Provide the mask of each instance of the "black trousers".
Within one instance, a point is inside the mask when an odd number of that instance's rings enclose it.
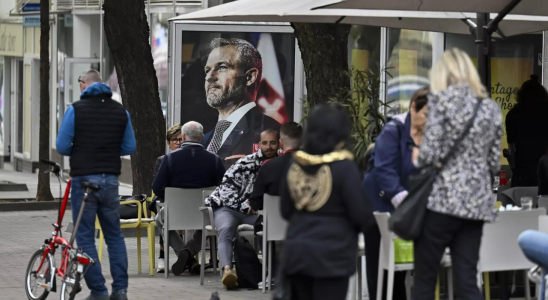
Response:
[[[378,226],[376,222],[368,227],[364,235],[365,240],[366,262],[366,269],[369,298],[371,300],[376,300],[377,295],[378,271],[381,237]],[[396,272],[394,280],[393,299],[402,300],[406,300],[405,278],[406,272]],[[384,280],[383,295],[382,299],[386,299],[387,284],[387,272],[384,273]]]
[[[420,237],[414,241],[414,256],[415,278],[412,299],[417,300],[434,300],[438,272],[443,254],[446,248],[450,247],[455,289],[461,300],[479,300],[484,299],[477,284],[477,267],[483,227],[483,221],[462,219],[444,214],[428,211],[425,217],[423,231]]]
[[[287,277],[287,278],[291,285],[291,300],[344,300],[346,297],[349,281],[349,277],[323,278],[316,278],[299,274],[295,274]]]

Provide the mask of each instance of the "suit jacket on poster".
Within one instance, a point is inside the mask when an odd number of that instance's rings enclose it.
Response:
[[[253,144],[259,143],[260,139],[260,135],[264,130],[271,129],[275,130],[279,132],[281,125],[274,119],[264,114],[259,107],[254,107],[246,113],[234,128],[226,140],[216,154],[222,159],[224,164],[227,169],[241,157],[241,155],[253,154]],[[204,140],[204,146],[207,148],[213,136],[214,130],[212,130],[205,135]],[[230,159],[230,157],[240,155],[240,157]]]

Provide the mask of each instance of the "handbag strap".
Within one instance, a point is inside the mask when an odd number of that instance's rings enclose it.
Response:
[[[473,125],[483,100],[481,98],[477,98],[478,102],[475,106],[472,117],[471,118],[468,122],[463,132],[458,139],[457,139],[445,158],[440,161],[440,166],[436,168],[440,171],[446,163],[454,156],[458,148],[462,142],[468,134],[471,129]]]

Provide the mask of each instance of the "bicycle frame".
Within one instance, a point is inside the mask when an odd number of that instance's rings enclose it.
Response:
[[[85,191],[83,201],[76,221],[74,225],[74,229],[70,241],[63,237],[61,233],[62,223],[66,210],[70,191],[72,183],[72,179],[66,180],[67,184],[59,212],[59,216],[57,221],[54,225],[54,230],[50,239],[45,241],[45,245],[42,246],[44,253],[40,264],[36,272],[40,271],[44,263],[50,255],[53,263],[52,267],[53,271],[49,273],[50,278],[48,286],[42,286],[49,291],[55,291],[53,283],[56,275],[64,279],[67,266],[70,260],[75,257],[79,264],[78,272],[83,272],[83,265],[88,266],[95,263],[88,255],[82,253],[81,249],[76,249],[72,246],[74,242],[86,203],[88,199],[89,190]],[[56,250],[60,245],[62,249],[61,265],[57,269],[54,255]]]

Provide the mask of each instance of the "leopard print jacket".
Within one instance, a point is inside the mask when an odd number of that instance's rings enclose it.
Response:
[[[433,186],[433,190],[429,197],[428,206],[429,210],[467,219],[489,221],[496,221],[497,215],[492,188],[492,178],[500,170],[501,142],[503,128],[501,110],[497,103],[491,99],[484,99],[472,127],[458,148],[455,154],[442,169]],[[429,96],[427,121],[424,130],[417,166],[420,167],[436,165],[447,155],[450,149],[463,132],[467,123],[473,114],[474,108],[478,100],[470,86],[466,83],[451,85],[448,89]]]
[[[244,213],[247,213],[250,206],[248,201],[250,198],[253,190],[253,186],[261,166],[265,159],[260,149],[258,152],[246,156],[240,159],[227,170],[223,178],[220,186],[216,188],[214,192],[210,196],[205,199],[205,205],[213,208],[225,206]]]

